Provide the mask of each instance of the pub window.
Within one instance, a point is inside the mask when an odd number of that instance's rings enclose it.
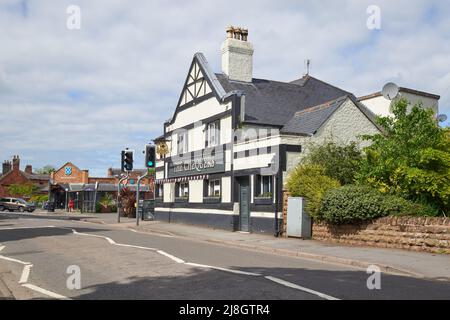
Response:
[[[221,186],[219,178],[214,180],[209,180],[208,183],[208,197],[220,197],[221,195]]]
[[[256,191],[255,193],[257,197],[262,198],[272,198],[273,191],[272,184],[272,180],[273,176],[266,176],[258,175],[256,176],[256,180],[255,187]]]
[[[176,197],[187,198],[189,195],[189,182],[178,182],[176,188]]]
[[[206,147],[212,147],[216,146],[220,144],[220,123],[219,121],[215,121],[208,124],[207,123],[206,132],[206,142],[205,140]]]
[[[182,132],[184,133],[179,133],[177,139],[177,144],[178,154],[182,154],[186,152],[188,152],[188,132]]]

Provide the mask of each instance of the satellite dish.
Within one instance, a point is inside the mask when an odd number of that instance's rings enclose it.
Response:
[[[441,115],[437,115],[439,116],[437,117],[439,122],[443,122],[447,120],[447,115],[443,114],[439,114]]]
[[[386,84],[385,84],[382,89],[382,94],[386,99],[391,100],[392,100],[397,97],[397,96],[399,92],[399,87],[395,84],[391,82],[390,82]]]

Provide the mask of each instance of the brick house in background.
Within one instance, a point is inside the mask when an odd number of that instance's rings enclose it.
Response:
[[[15,184],[21,185],[22,184],[33,184],[39,187],[40,193],[44,194],[48,194],[48,184],[50,177],[49,175],[41,174],[37,174],[33,173],[32,166],[27,164],[24,171],[20,170],[20,159],[18,155],[14,155],[11,161],[5,160],[2,166],[2,173],[0,177],[0,197],[5,197],[12,196],[8,191],[8,187]]]
[[[57,209],[65,209],[68,201],[72,199],[75,201],[75,209],[85,212],[94,212],[96,204],[108,193],[116,200],[117,194],[120,169],[109,168],[106,177],[93,177],[89,176],[89,170],[83,170],[79,168],[71,162],[68,162],[50,174],[50,188],[49,197],[50,201],[54,202]],[[134,170],[130,172],[129,179],[121,183],[122,187],[126,187],[135,192],[138,177],[144,174],[147,170],[143,169],[141,170]],[[153,198],[153,183],[150,178],[146,178],[141,181],[141,199],[149,199]]]

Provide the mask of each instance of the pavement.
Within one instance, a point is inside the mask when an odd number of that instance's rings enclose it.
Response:
[[[341,264],[268,250],[266,251],[242,247],[237,244],[259,243],[263,240],[281,244],[304,242],[296,239],[276,239],[265,235],[233,233],[217,230],[149,221],[142,222],[137,229],[132,219],[122,219],[122,223],[117,224],[114,215],[64,215],[40,213],[24,214],[1,212],[0,217],[0,277],[3,285],[1,291],[5,298],[26,299],[202,299],[248,300],[284,299],[306,300],[315,299],[450,299],[450,282],[425,279],[383,272],[377,275],[357,266]]]
[[[367,269],[366,268],[372,265],[379,267],[382,272],[435,280],[450,281],[450,255],[429,253],[386,248],[360,247],[329,243],[320,241],[291,238],[276,238],[270,235],[251,233],[232,232],[216,229],[176,223],[169,223],[157,221],[140,221],[140,225],[136,226],[135,219],[121,217],[121,223],[117,224],[117,214],[91,214],[69,213],[60,212],[52,215],[72,219],[110,225],[116,225],[127,228],[131,228],[143,232],[163,234],[212,243],[227,245],[232,247],[303,258]],[[48,216],[47,212],[36,212],[37,215]]]

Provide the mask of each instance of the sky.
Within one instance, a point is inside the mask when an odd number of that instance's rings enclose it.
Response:
[[[162,133],[164,121],[172,116],[193,56],[197,52],[203,52],[215,72],[220,72],[220,46],[226,36],[225,31],[228,24],[249,28],[249,39],[255,48],[253,72],[255,78],[290,81],[301,77],[305,71],[305,59],[311,59],[310,75],[360,96],[379,91],[385,83],[392,81],[401,86],[441,95],[439,111],[450,116],[450,9],[447,1],[372,1],[357,0],[303,1],[297,0],[219,1],[195,0],[191,1],[47,0],[0,0],[0,162],[20,154],[22,169],[27,163],[39,168],[48,165],[59,167],[70,160],[81,169],[89,169],[91,176],[105,176],[108,167],[120,167],[120,151],[126,147],[135,150],[135,167],[143,167],[143,146]],[[371,19],[373,11],[366,12],[371,4],[380,9],[380,28],[368,28],[367,21]],[[80,9],[79,29],[68,28],[68,20],[73,22],[73,11],[67,11],[73,4]]]

